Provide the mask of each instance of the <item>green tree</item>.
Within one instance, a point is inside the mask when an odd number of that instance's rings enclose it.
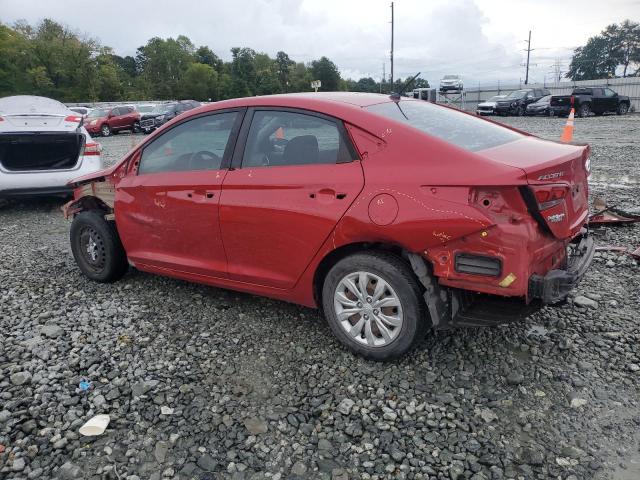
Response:
[[[290,58],[284,51],[278,51],[276,55],[275,64],[276,62],[276,68],[279,84],[280,82],[280,91],[284,92],[288,92],[290,87],[289,83],[290,71],[295,64]]]
[[[640,24],[626,20],[620,24],[612,24],[606,27],[600,34],[590,38],[585,45],[575,49],[567,76],[574,80],[586,80],[615,77],[617,69],[622,67],[622,77],[640,74]],[[635,67],[635,71],[630,74],[629,70]]]
[[[146,45],[138,48],[136,59],[137,67],[149,89],[151,96],[155,98],[164,99],[177,98],[180,93],[180,80],[190,64],[195,61],[194,49],[193,45],[187,37],[178,35],[177,39],[169,38],[165,40],[158,37],[151,38]]]
[[[204,64],[208,65],[212,67],[219,73],[221,72],[223,66],[223,62],[209,47],[205,46],[201,46],[196,50],[195,54],[195,58],[198,63]]]
[[[314,80],[321,80],[321,91],[337,91],[339,86],[340,74],[336,65],[326,57],[322,56],[319,60],[314,60],[311,64],[311,73]]]
[[[20,32],[0,23],[0,96],[14,95],[20,93],[30,93],[33,84],[30,76],[27,71],[32,66],[30,46],[28,39]]]
[[[181,97],[195,100],[206,101],[210,99],[214,100],[218,100],[218,74],[211,65],[199,63],[191,63],[181,79],[180,90],[181,88]]]
[[[235,47],[231,49],[232,56],[231,69],[231,74],[234,82],[233,89],[234,96],[241,97],[253,95],[256,84],[256,71],[254,62],[256,53],[253,49]]]
[[[299,62],[292,66],[289,71],[289,83],[290,87],[288,91],[295,92],[302,92],[311,90],[310,84],[313,79],[310,71],[303,62]]]

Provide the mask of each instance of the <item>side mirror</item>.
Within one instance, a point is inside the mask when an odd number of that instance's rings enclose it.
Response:
[[[107,118],[111,118],[115,116],[112,112],[109,112],[108,116],[107,114]]]

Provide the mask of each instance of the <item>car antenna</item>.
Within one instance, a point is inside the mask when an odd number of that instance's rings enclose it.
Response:
[[[418,72],[416,75],[407,81],[405,83],[398,93],[395,92],[391,93],[390,98],[394,101],[399,101],[402,95],[406,90],[415,80],[421,73],[422,72]]]

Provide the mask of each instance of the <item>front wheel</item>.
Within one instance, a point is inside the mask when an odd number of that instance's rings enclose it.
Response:
[[[133,133],[140,133],[141,130],[140,123],[136,121],[133,125]]]
[[[323,309],[330,327],[336,336],[343,344],[356,353],[370,359],[382,361],[398,357],[412,349],[424,336],[428,327],[428,320],[420,285],[408,264],[397,256],[386,252],[368,252],[349,256],[339,261],[328,273],[324,282],[322,297]]]
[[[128,268],[128,263],[125,251],[122,245],[114,223],[107,221],[101,213],[96,211],[84,211],[76,215],[71,226],[70,237],[72,253],[78,266],[84,275],[97,282],[108,283],[118,280],[125,274]]]
[[[628,111],[629,108],[627,104],[620,103],[616,111],[617,115],[625,115]]]
[[[110,136],[112,132],[108,124],[103,124],[101,127],[101,135],[104,137]]]
[[[523,106],[518,106],[515,112],[516,116],[524,116],[525,114],[525,110]]]

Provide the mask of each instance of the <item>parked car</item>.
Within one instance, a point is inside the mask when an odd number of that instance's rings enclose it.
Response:
[[[585,117],[593,113],[596,115],[601,115],[605,113],[616,113],[619,115],[623,115],[627,113],[630,107],[630,97],[620,95],[608,87],[582,87],[574,89],[571,95],[553,95],[550,104],[551,110],[557,115],[568,115],[572,105],[578,117]]]
[[[0,196],[4,197],[40,194],[44,195],[69,194],[72,190],[67,184],[72,178],[96,172],[103,168],[100,152],[100,145],[94,142],[82,124],[81,116],[56,100],[35,96],[13,96],[0,99]]]
[[[441,79],[439,88],[441,92],[443,92],[451,90],[456,91],[462,91],[464,87],[463,82],[461,75],[446,75]]]
[[[140,113],[142,115],[151,112],[157,106],[154,104],[144,104],[140,105],[134,105],[134,109]]]
[[[86,118],[91,109],[88,107],[77,106],[79,107],[69,107],[69,111],[70,110],[79,114],[83,117],[81,118]]]
[[[143,132],[147,134],[179,115],[187,111],[200,106],[199,102],[188,100],[189,101],[184,101],[172,103],[159,104],[151,111],[142,115],[140,121],[140,127]]]
[[[587,234],[589,147],[542,140],[473,115],[419,100],[365,93],[329,92],[242,98],[218,102],[181,115],[154,132],[110,169],[74,180],[75,198],[64,207],[65,216],[73,218],[70,236],[72,252],[81,271],[96,282],[112,282],[122,278],[130,264],[143,271],[271,297],[312,307],[321,307],[333,332],[347,347],[369,358],[384,360],[401,355],[418,343],[429,328],[439,329],[457,325],[491,325],[522,318],[546,304],[563,300],[585,273],[594,255],[593,238]]]
[[[525,114],[532,116],[542,115],[547,116],[551,115],[550,104],[551,95],[546,95],[535,102],[534,102],[527,105]]]
[[[479,115],[491,115],[495,114],[495,108],[498,100],[500,100],[506,97],[506,95],[498,95],[490,98],[490,99],[480,103],[477,106],[476,113]]]
[[[139,131],[140,125],[140,113],[135,110],[132,106],[119,106],[111,108],[96,108],[91,111],[85,121],[86,128],[91,135],[101,135],[105,137],[123,130]]]
[[[503,99],[498,101],[495,108],[496,113],[500,115],[512,115],[521,116],[525,114],[527,105],[528,105],[537,101],[544,96],[551,94],[547,89],[521,89],[510,93]]]

